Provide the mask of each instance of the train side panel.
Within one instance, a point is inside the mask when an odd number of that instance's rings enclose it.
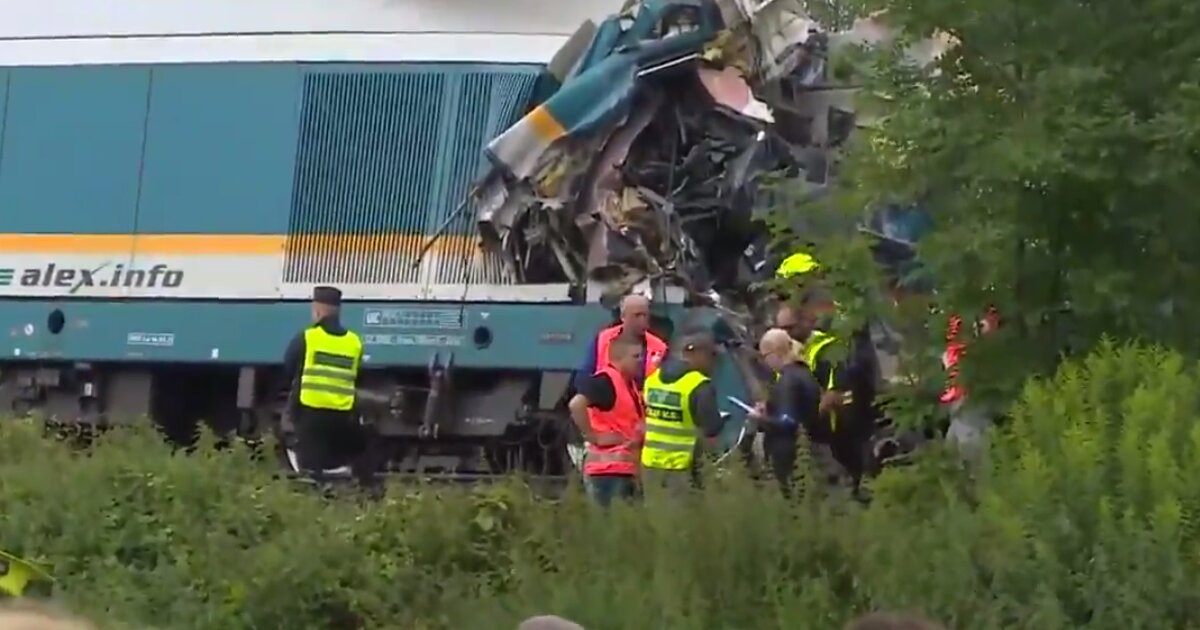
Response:
[[[306,300],[316,284],[335,284],[345,291],[345,323],[363,336],[366,352],[360,398],[363,413],[379,430],[390,469],[472,475],[511,471],[560,474],[567,470],[563,408],[571,371],[585,353],[595,330],[613,319],[610,309],[584,301],[578,286],[519,283],[494,256],[480,251],[473,213],[460,208],[470,184],[487,166],[483,146],[527,109],[544,73],[538,64],[407,62],[360,63],[234,62],[15,67],[0,70],[0,340],[0,407],[73,423],[109,424],[151,415],[171,436],[186,442],[202,420],[221,431],[275,431],[288,440],[283,397],[290,385],[279,368],[286,343],[309,319]],[[655,315],[664,337],[686,315],[680,306],[659,304]],[[742,396],[741,380],[728,364],[719,377],[723,391]]]
[[[304,299],[315,284],[339,284],[349,299],[397,300],[566,301],[565,286],[517,287],[498,260],[478,249],[472,213],[460,210],[468,185],[485,168],[484,144],[525,110],[541,73],[532,65],[410,63],[386,64],[255,64],[250,63],[14,68],[6,71],[0,173],[0,277],[0,297]]]

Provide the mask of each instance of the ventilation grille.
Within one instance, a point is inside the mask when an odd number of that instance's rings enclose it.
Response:
[[[483,150],[486,145],[519,118],[532,95],[537,78],[536,74],[469,73],[462,77],[455,115],[458,126],[450,148],[453,156],[447,174],[450,212],[466,198],[470,184],[483,174],[488,165]],[[430,282],[436,284],[503,284],[512,282],[498,256],[480,251],[478,245],[475,212],[466,210],[457,216],[446,231],[451,234],[469,236],[469,238],[448,239],[431,266]],[[447,215],[441,214],[438,223],[444,221]]]
[[[535,70],[520,68],[485,73],[455,66],[415,66],[410,70],[374,72],[314,72],[306,77],[289,234],[285,252],[285,283],[441,284],[510,283],[498,259],[479,251],[473,211],[459,209],[470,185],[486,168],[483,146],[519,117],[533,90],[538,76]],[[456,209],[458,213],[417,267],[417,256],[423,245]]]

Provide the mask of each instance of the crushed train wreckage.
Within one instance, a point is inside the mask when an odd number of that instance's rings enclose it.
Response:
[[[756,214],[759,186],[767,172],[801,179],[818,195],[826,187],[839,148],[856,126],[850,89],[829,85],[826,70],[830,39],[794,0],[645,0],[631,3],[601,24],[585,23],[548,65],[558,88],[486,147],[493,167],[473,189],[472,198],[485,247],[500,253],[519,282],[559,281],[600,283],[606,294],[621,294],[641,281],[652,280],[683,288],[693,303],[720,301],[719,296],[738,295],[752,282],[770,275],[767,226]]]
[[[472,187],[469,196],[485,248],[499,255],[517,283],[568,282],[600,287],[600,298],[620,296],[644,282],[682,288],[689,303],[715,306],[736,317],[726,323],[731,335],[744,339],[750,328],[751,286],[772,276],[778,262],[791,252],[771,252],[769,228],[760,211],[766,204],[760,189],[766,175],[788,177],[803,187],[801,197],[817,198],[827,191],[844,145],[856,129],[871,123],[854,107],[854,87],[830,80],[830,55],[848,46],[879,44],[893,37],[879,13],[857,20],[850,31],[826,32],[804,12],[801,0],[627,0],[621,10],[598,25],[587,20],[548,63],[544,85],[524,116],[485,147],[492,168]],[[934,38],[909,48],[910,58],[924,66],[954,44],[949,38]],[[859,228],[890,240],[875,216]]]
[[[789,252],[769,252],[770,231],[760,211],[766,204],[760,189],[766,175],[788,177],[805,187],[801,196],[818,197],[826,192],[844,144],[856,128],[870,123],[855,112],[853,86],[835,84],[830,77],[830,54],[845,46],[877,43],[888,39],[891,31],[873,16],[858,21],[850,31],[828,33],[806,15],[800,0],[628,0],[619,12],[598,25],[586,21],[548,64],[548,87],[522,118],[485,147],[492,167],[472,188],[470,198],[485,248],[499,254],[518,283],[568,282],[600,288],[602,302],[646,283],[680,287],[689,303],[715,306],[732,316],[716,324],[725,331],[735,363],[755,391],[765,385],[750,338],[753,322],[751,286],[774,275],[776,266]],[[937,40],[910,51],[919,63],[928,63],[950,44]],[[888,230],[869,220],[863,227],[882,234]],[[885,443],[894,442],[890,429],[879,436]]]

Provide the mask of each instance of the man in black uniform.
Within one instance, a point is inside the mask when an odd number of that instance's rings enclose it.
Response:
[[[828,443],[833,456],[849,476],[853,490],[857,493],[866,470],[871,437],[880,414],[876,403],[878,366],[869,331],[866,327],[855,332],[849,344],[849,350],[844,357],[834,359],[827,350],[834,340],[827,332],[831,327],[836,308],[831,295],[825,290],[819,288],[808,290],[798,305],[784,305],[776,314],[776,326],[787,330],[823,392],[820,410],[832,432],[829,436]]]
[[[370,483],[374,472],[366,460],[366,435],[355,411],[357,379],[362,360],[362,342],[358,336],[340,323],[341,292],[334,287],[321,286],[314,289],[312,307],[313,324],[296,335],[288,346],[284,359],[284,368],[291,384],[289,411],[296,430],[298,467],[303,471],[318,475],[323,471],[351,465],[360,482]]]

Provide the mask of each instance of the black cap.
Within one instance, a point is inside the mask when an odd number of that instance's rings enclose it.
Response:
[[[688,330],[684,332],[680,340],[685,351],[715,351],[717,345],[714,336],[710,330],[700,328]]]
[[[333,306],[340,306],[342,295],[341,291],[334,287],[328,286],[319,286],[314,288],[313,293],[313,302]]]

